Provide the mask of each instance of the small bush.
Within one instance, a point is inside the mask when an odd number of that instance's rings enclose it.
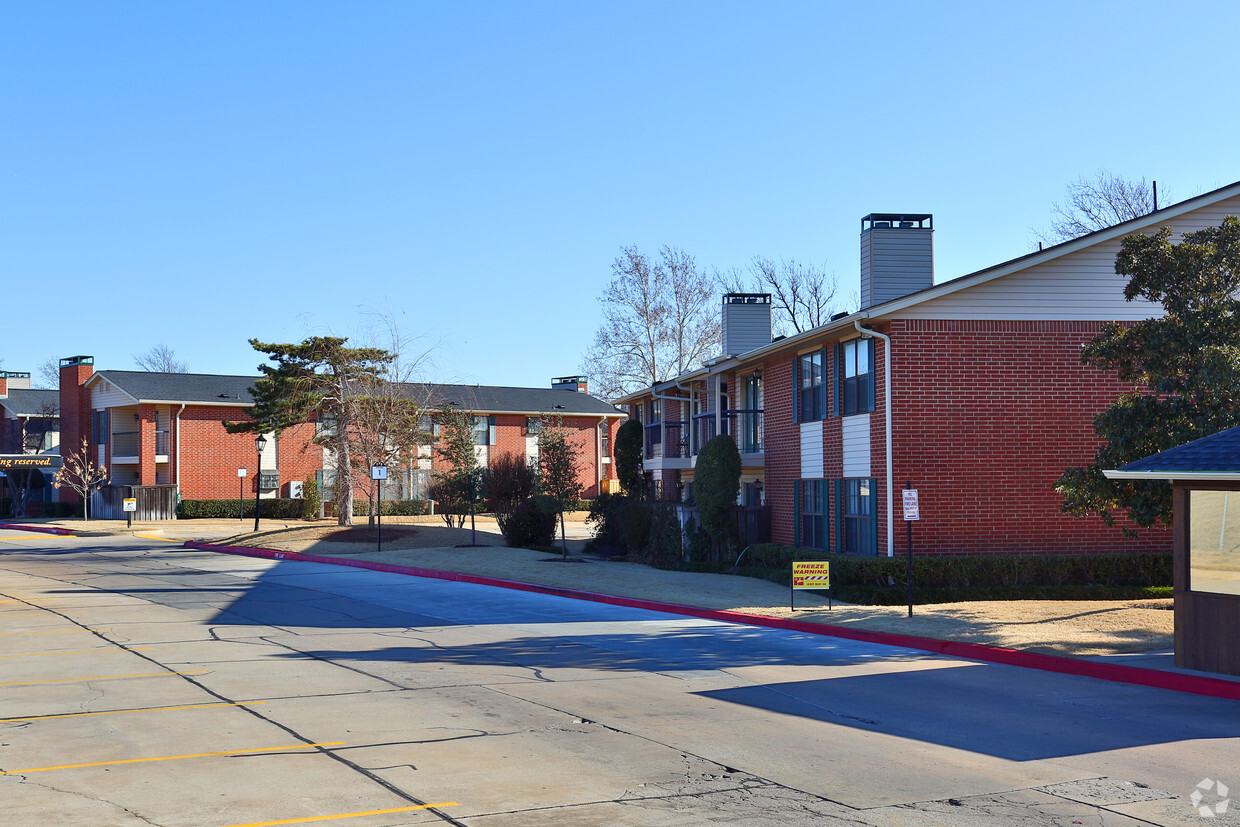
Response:
[[[317,520],[322,506],[322,499],[315,474],[310,474],[306,478],[303,485],[303,518],[310,521]]]
[[[549,547],[554,543],[557,518],[554,501],[544,496],[536,496],[525,499],[518,503],[508,518],[503,534],[507,545],[511,547]]]

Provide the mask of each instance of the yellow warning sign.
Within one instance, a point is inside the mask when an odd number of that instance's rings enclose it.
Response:
[[[821,561],[802,561],[793,563],[792,582],[792,589],[826,589],[830,587],[829,562]]]

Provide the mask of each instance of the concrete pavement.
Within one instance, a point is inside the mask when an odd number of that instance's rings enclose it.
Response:
[[[925,653],[487,588],[295,562],[220,556],[133,537],[6,539],[0,539],[0,684],[0,787],[11,823],[232,824],[350,815],[350,824],[699,824],[715,820],[745,824],[1197,824],[1200,817],[1187,797],[1204,778],[1223,780],[1240,765],[1240,725],[1233,702],[932,656]],[[368,816],[350,814],[429,805],[445,806]]]

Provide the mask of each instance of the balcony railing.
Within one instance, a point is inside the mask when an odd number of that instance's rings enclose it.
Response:
[[[141,434],[138,430],[128,432],[115,432],[111,434],[112,445],[111,454],[115,457],[133,457],[140,456],[140,446]],[[160,455],[168,455],[170,451],[170,432],[166,430],[160,430],[156,432],[156,439],[155,454]]]
[[[686,423],[682,421],[668,421],[649,424],[645,426],[645,459],[664,458],[683,458],[689,456],[688,448]]]
[[[738,450],[742,453],[759,453],[763,451],[763,411],[759,409],[734,409],[727,412],[728,417],[732,424],[731,430],[737,440]]]

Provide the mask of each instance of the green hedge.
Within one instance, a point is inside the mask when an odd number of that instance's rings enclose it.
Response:
[[[239,500],[235,499],[211,500],[193,500],[185,499],[180,502],[178,512],[181,519],[238,519]],[[270,519],[302,519],[303,503],[301,499],[260,499],[259,517]],[[254,518],[255,502],[252,498],[240,501],[240,506],[242,518]]]
[[[181,500],[179,512],[181,519],[238,519],[238,503],[236,499],[219,500]],[[260,499],[260,518],[293,520],[303,518],[304,501],[300,499],[281,499]],[[417,516],[429,513],[428,502],[420,500],[382,501],[382,516]],[[354,517],[367,516],[369,512],[369,500],[355,498],[353,504]],[[241,502],[242,514],[252,520],[254,514],[254,499],[248,499]]]
[[[424,500],[388,500],[382,502],[380,512],[383,516],[420,516],[429,514],[429,503]],[[355,498],[353,502],[353,513],[355,517],[369,515],[370,502],[364,498]]]
[[[1145,552],[1085,555],[1009,555],[913,557],[914,603],[947,602],[966,600],[1038,599],[1124,599],[1171,596],[1172,554]],[[898,604],[906,601],[906,557],[859,557],[769,544],[751,545],[727,570],[736,574],[759,577],[788,586],[793,560],[830,560],[834,594],[843,601],[866,604]]]

